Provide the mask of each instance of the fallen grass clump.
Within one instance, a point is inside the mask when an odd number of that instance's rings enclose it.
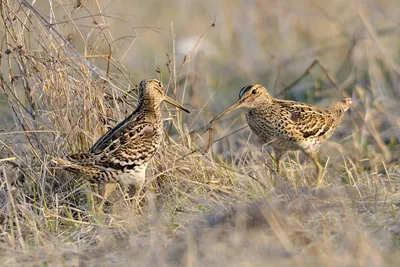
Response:
[[[315,190],[314,166],[297,153],[291,153],[285,161],[284,177],[278,176],[268,149],[251,137],[241,118],[224,120],[212,129],[206,127],[213,114],[204,113],[209,100],[193,96],[202,85],[193,69],[196,64],[195,50],[215,26],[215,21],[198,39],[194,46],[180,62],[173,55],[152,74],[163,80],[167,91],[193,110],[190,116],[177,113],[172,109],[166,110],[165,131],[161,147],[152,161],[139,205],[124,198],[118,186],[102,208],[102,189],[84,182],[74,175],[61,171],[51,164],[52,159],[73,152],[85,151],[103,134],[131,112],[136,102],[134,82],[146,77],[132,78],[121,60],[117,60],[118,41],[112,35],[104,14],[72,19],[73,13],[65,9],[66,18],[59,19],[52,8],[48,6],[50,17],[27,1],[13,1],[1,0],[1,15],[5,39],[2,45],[0,87],[10,118],[5,118],[0,133],[0,262],[10,266],[63,265],[67,266],[88,265],[221,265],[225,264],[242,265],[298,266],[327,265],[395,266],[400,260],[400,184],[397,103],[384,100],[398,97],[392,87],[381,87],[380,99],[374,98],[376,91],[365,84],[378,72],[394,81],[399,77],[394,66],[370,53],[370,66],[363,71],[364,77],[352,83],[352,70],[347,80],[337,82],[340,70],[333,76],[318,60],[314,65],[319,65],[329,91],[352,96],[354,103],[342,126],[335,135],[336,141],[325,145],[319,155],[325,167],[324,185]],[[83,51],[72,45],[63,24],[81,33],[82,25],[90,25]],[[303,76],[309,76],[316,70],[310,67]],[[297,83],[282,89],[287,94]],[[344,65],[355,64],[349,56]],[[133,46],[136,38],[129,39]],[[160,30],[149,26],[147,30]]]

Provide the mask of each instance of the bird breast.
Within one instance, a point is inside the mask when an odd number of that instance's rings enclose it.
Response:
[[[246,119],[252,132],[260,138],[264,144],[268,144],[273,147],[285,149],[292,149],[294,150],[299,149],[299,143],[295,140],[296,131],[295,127],[290,124],[289,118],[290,114],[287,114],[278,107],[272,107],[262,109],[253,109],[249,110],[246,114]]]

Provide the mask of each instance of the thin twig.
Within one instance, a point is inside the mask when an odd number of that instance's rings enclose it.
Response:
[[[310,65],[303,73],[302,75],[301,75],[294,81],[289,85],[285,87],[282,91],[277,94],[276,97],[278,97],[282,96],[286,93],[301,80],[306,76],[309,75],[314,66],[318,64],[322,70],[325,74],[328,79],[332,84],[334,87],[338,88],[336,79],[332,76],[330,74],[326,68],[316,59]]]
[[[248,127],[248,125],[246,125],[228,134],[223,136],[216,140],[212,141],[211,145],[222,140],[230,136],[239,132]],[[210,147],[210,143],[209,143],[207,144],[207,145],[194,150],[187,154],[177,159],[180,160],[181,160],[188,156],[204,149],[204,148],[208,149]],[[201,135],[208,131],[209,131],[213,128],[209,127],[200,134]],[[202,152],[202,154],[205,154],[207,152]],[[210,138],[209,137],[209,141],[210,142]]]
[[[45,27],[52,31],[51,32],[56,34],[63,42],[73,53],[94,75],[109,83],[111,86],[116,87],[111,81],[108,77],[103,75],[94,68],[85,58],[80,55],[66,38],[54,28],[54,27],[41,13],[26,0],[21,0],[21,4],[25,5],[27,7],[38,17]],[[78,69],[79,67],[75,62],[71,60],[72,64],[73,62]]]

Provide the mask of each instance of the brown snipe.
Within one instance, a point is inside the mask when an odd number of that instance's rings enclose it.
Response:
[[[156,79],[145,79],[140,82],[138,90],[138,103],[136,109],[126,118],[103,136],[91,147],[87,153],[81,153],[69,155],[64,159],[59,158],[55,160],[57,164],[67,170],[78,174],[91,182],[100,184],[111,183],[119,183],[128,188],[131,195],[138,191],[145,181],[145,172],[150,160],[155,154],[160,143],[163,130],[163,121],[160,106],[161,102],[165,101],[189,113],[187,109],[180,104],[168,97],[164,92],[160,81]]]
[[[218,119],[234,110],[241,108],[246,109],[246,118],[250,128],[264,143],[272,147],[274,151],[277,164],[277,171],[281,174],[281,160],[286,151],[295,150],[301,150],[313,161],[317,169],[317,186],[321,185],[323,174],[323,168],[318,161],[316,154],[322,143],[324,141],[331,137],[335,130],[340,124],[345,112],[351,106],[351,99],[347,98],[326,108],[319,108],[311,105],[293,101],[274,99],[262,85],[250,85],[242,88],[239,94],[239,100],[234,104],[216,117],[210,122],[211,124]]]

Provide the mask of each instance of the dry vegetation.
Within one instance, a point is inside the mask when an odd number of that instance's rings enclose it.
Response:
[[[394,266],[400,262],[400,174],[399,165],[400,38],[399,34],[400,4],[396,1],[331,1],[322,5],[320,1],[195,1],[134,1],[130,4],[123,1],[43,1],[1,0],[1,46],[0,105],[1,118],[0,135],[0,261],[3,265],[46,266],[139,265],[215,265],[300,266],[321,265]],[[152,162],[140,208],[121,197],[119,188],[101,210],[101,190],[51,166],[51,158],[88,149],[103,133],[132,111],[136,97],[135,84],[146,77],[160,77],[170,94],[190,108],[192,114],[184,115],[165,105],[165,136],[161,148]],[[319,152],[326,171],[324,186],[316,190],[313,165],[294,152],[285,161],[285,177],[277,176],[268,150],[245,128],[244,115],[228,116],[214,127],[212,147],[207,122],[236,99],[240,87],[252,83],[265,84],[275,96],[326,106],[346,96],[351,96],[354,104],[332,140]],[[295,84],[286,87],[304,72],[316,58],[320,62]]]

